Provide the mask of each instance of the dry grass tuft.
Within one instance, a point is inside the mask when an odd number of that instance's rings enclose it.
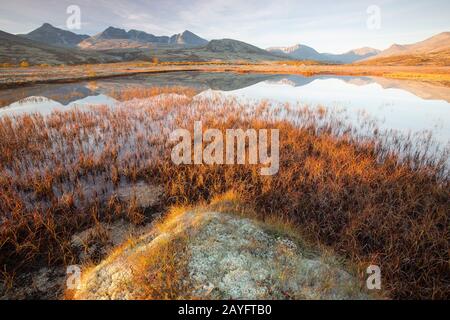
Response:
[[[142,300],[165,300],[188,299],[194,298],[186,294],[191,291],[186,281],[189,275],[187,263],[189,260],[189,253],[187,247],[187,235],[180,235],[177,238],[160,242],[153,250],[151,255],[142,256],[142,259],[133,264],[136,268],[134,271],[137,276],[136,281],[142,289],[142,292],[138,298]]]

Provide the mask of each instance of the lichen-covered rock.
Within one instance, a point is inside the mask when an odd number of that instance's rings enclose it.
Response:
[[[178,282],[183,282],[183,288],[188,291],[180,293],[184,297],[222,299],[362,299],[369,297],[359,288],[357,280],[341,267],[335,258],[312,251],[288,236],[281,236],[266,225],[249,219],[226,213],[203,211],[189,211],[173,217],[141,238],[124,245],[96,267],[84,273],[80,289],[75,291],[73,297],[77,299],[140,299],[148,297],[146,293],[154,287],[161,288],[160,282],[170,283],[171,274],[164,274],[157,276],[144,274],[153,267],[145,262],[154,261],[160,247],[183,238],[184,248],[181,253],[173,252],[174,259],[168,259],[163,266],[167,267],[167,263],[175,263],[174,270],[184,270],[185,276]]]

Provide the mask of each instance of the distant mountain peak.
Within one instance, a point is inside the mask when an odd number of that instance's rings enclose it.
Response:
[[[43,23],[41,26],[34,30],[29,33],[29,34],[34,33],[41,32],[46,31],[44,32],[57,31],[65,31],[65,30],[55,27],[49,23]]]
[[[301,44],[294,44],[296,45],[285,47],[273,47],[266,49],[269,51],[279,51],[288,54],[292,53],[298,50],[307,50],[313,52],[318,53],[316,50],[311,47]]]
[[[305,60],[319,60],[320,58],[320,53],[311,47],[301,44],[297,44],[289,47],[276,47],[268,48],[267,51],[274,53],[280,54],[284,54],[291,58]]]
[[[86,35],[81,35],[65,30],[55,27],[49,23],[45,23],[38,28],[25,35],[19,35],[31,40],[43,43],[54,46],[67,47],[75,47],[79,43],[90,36]]]
[[[377,49],[369,47],[361,47],[363,48],[359,48],[348,51],[347,54],[354,54],[362,56],[370,55],[374,55],[379,53],[382,51]]]
[[[389,49],[403,50],[406,49],[406,46],[398,44],[394,44],[392,45],[391,45]]]
[[[128,33],[123,29],[110,26],[111,27],[106,28],[103,32],[100,33],[100,37],[106,39],[128,39]]]
[[[181,33],[171,36],[169,42],[170,44],[174,44],[192,46],[203,46],[208,44],[208,41],[198,36],[192,32],[188,30],[186,30]]]
[[[183,36],[195,36],[199,37],[197,35],[189,30],[185,30],[180,34]]]

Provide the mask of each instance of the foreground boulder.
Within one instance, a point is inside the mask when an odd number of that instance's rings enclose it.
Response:
[[[97,266],[83,272],[82,282],[78,290],[71,292],[71,297],[75,299],[175,299],[179,298],[222,299],[364,299],[369,297],[360,288],[357,281],[332,256],[315,252],[303,245],[296,239],[268,225],[232,214],[206,210],[173,213],[147,234],[136,240],[130,240],[114,251],[110,256]]]

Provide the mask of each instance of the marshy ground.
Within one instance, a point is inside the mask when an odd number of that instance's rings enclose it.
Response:
[[[102,260],[112,249],[110,232],[104,231],[120,221],[139,227],[148,225],[172,206],[205,203],[230,190],[240,195],[243,201],[252,207],[259,221],[270,223],[274,218],[288,222],[307,242],[326,247],[354,267],[356,277],[363,282],[367,265],[374,264],[381,266],[383,278],[383,294],[391,298],[448,298],[450,294],[448,266],[450,248],[449,229],[450,195],[448,165],[448,149],[429,157],[425,141],[413,141],[411,137],[388,135],[365,123],[372,135],[359,135],[355,128],[345,124],[334,114],[326,109],[272,104],[265,101],[250,103],[223,96],[196,96],[196,89],[181,87],[162,87],[116,92],[122,102],[113,107],[102,106],[53,112],[46,116],[37,114],[0,117],[0,219],[0,259],[3,293],[7,297],[19,288],[29,285],[26,275],[47,268],[74,264],[93,265]],[[280,170],[276,176],[260,176],[260,165],[174,165],[170,157],[172,143],[168,140],[171,132],[179,127],[191,130],[195,120],[202,120],[203,130],[214,128],[223,132],[228,128],[276,128],[280,130]],[[74,235],[89,229],[89,235],[82,246],[74,245]],[[157,193],[157,201],[149,199]],[[138,231],[124,232],[130,236]],[[81,255],[80,248],[89,254]]]

